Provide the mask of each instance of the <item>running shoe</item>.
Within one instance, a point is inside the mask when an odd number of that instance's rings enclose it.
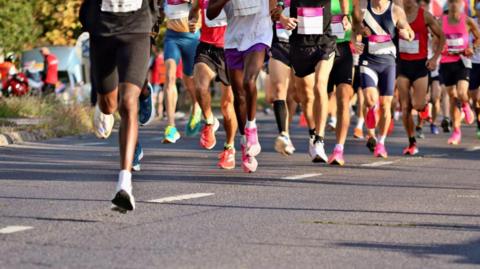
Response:
[[[423,132],[423,128],[419,126],[417,126],[416,129],[416,134],[417,138],[424,139],[425,137],[424,133]]]
[[[437,126],[436,125],[432,123],[430,126],[431,132],[432,134],[437,135],[439,134],[439,130]]]
[[[345,163],[343,154],[343,150],[338,149],[334,149],[333,153],[332,154],[329,158],[328,163],[331,165],[336,165],[343,166]]]
[[[291,140],[290,140],[289,136],[282,134],[278,136],[275,141],[274,147],[277,152],[285,156],[288,156],[293,154],[295,150]]]
[[[451,130],[451,122],[449,118],[447,117],[446,117],[442,120],[441,125],[442,128],[444,133],[449,133]]]
[[[310,155],[312,159],[312,162],[317,163],[328,163],[328,158],[325,152],[324,146],[324,142],[318,140],[310,144]]]
[[[256,172],[256,171],[258,167],[258,163],[255,157],[249,156],[247,153],[247,143],[246,141],[242,141],[241,145],[242,157],[242,167],[245,173],[251,173]]]
[[[187,124],[185,128],[185,135],[189,137],[191,137],[195,136],[199,134],[202,127],[201,120],[202,111],[201,110],[198,106],[195,112],[196,113],[190,113],[190,116]]]
[[[430,117],[429,104],[427,103],[423,110],[424,111],[418,111],[420,119],[425,120],[425,121],[429,120]]]
[[[452,134],[450,138],[448,140],[448,144],[453,145],[459,145],[461,142],[461,133],[460,129],[455,129]]]
[[[375,148],[374,152],[374,156],[376,157],[380,157],[386,159],[388,156],[388,154],[384,145],[385,144],[378,143]]]
[[[219,158],[218,167],[222,168],[223,169],[230,170],[235,168],[235,149],[231,148],[232,149],[224,149],[224,151],[223,152],[219,154]]]
[[[258,132],[257,128],[245,128],[246,144],[246,153],[248,156],[255,157],[261,152],[261,147],[258,140]]]
[[[376,147],[377,143],[377,141],[375,137],[370,136],[367,138],[367,142],[366,147],[373,153]]]
[[[200,143],[201,147],[210,150],[214,148],[216,144],[216,138],[215,134],[217,131],[219,127],[219,123],[218,119],[214,118],[214,123],[212,124],[204,124],[200,136]]]
[[[176,128],[172,126],[167,126],[167,127],[165,130],[164,138],[162,143],[167,144],[171,143],[174,144],[181,137],[180,134]]]
[[[327,124],[327,128],[331,131],[335,131],[336,127],[337,120],[335,119],[337,118],[331,117],[328,120]]]
[[[473,111],[472,111],[469,103],[468,102],[464,102],[462,106],[462,111],[464,112],[465,118],[464,118],[466,123],[470,125],[471,124],[473,123],[475,119],[474,120],[474,115]]]
[[[410,145],[403,150],[403,155],[409,155],[413,156],[418,154],[419,152],[418,148],[417,147],[415,142],[414,144]]]
[[[103,114],[97,104],[95,109],[94,118],[94,132],[97,137],[101,139],[106,139],[110,136],[113,129],[114,123],[114,116],[112,115]]]
[[[360,128],[354,128],[354,135],[353,133],[354,138],[359,139],[363,139],[364,137],[363,130]]]
[[[365,121],[366,127],[369,129],[375,129],[376,125],[377,119],[376,107],[370,107],[372,108],[368,108],[368,109]]]
[[[132,170],[137,172],[141,170],[141,166],[140,161],[143,159],[144,155],[143,149],[140,143],[137,143],[136,148],[135,146],[134,159],[132,165]]]
[[[126,178],[119,175],[119,179],[116,188],[116,193],[114,197],[111,202],[114,206],[111,210],[119,211],[123,213],[127,211],[131,211],[135,209],[135,200],[132,191],[131,178]]]
[[[151,123],[155,117],[155,110],[153,104],[153,92],[152,85],[148,82],[147,87],[147,88],[149,92],[149,96],[144,100],[140,100],[139,103],[139,122],[141,126],[145,126]]]

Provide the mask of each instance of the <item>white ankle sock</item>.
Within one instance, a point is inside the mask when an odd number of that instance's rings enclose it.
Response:
[[[335,146],[335,150],[338,150],[343,151],[344,149],[344,145],[342,144],[336,144]]]
[[[364,118],[358,118],[356,126],[356,128],[361,129],[363,128],[364,122]]]
[[[385,144],[386,136],[379,136],[378,141],[378,143],[383,144]]]
[[[132,180],[132,175],[130,171],[126,170],[121,170],[119,174],[119,178],[117,184],[116,191],[124,190],[128,192],[130,194],[132,190],[132,183],[131,178]]]
[[[251,120],[253,121],[249,121],[247,120],[246,124],[246,128],[255,128],[257,127],[256,123],[256,119]]]

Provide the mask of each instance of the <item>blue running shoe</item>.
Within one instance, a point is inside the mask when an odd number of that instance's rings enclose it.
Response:
[[[140,143],[137,143],[136,147],[135,148],[134,159],[132,165],[132,170],[137,172],[141,170],[141,167],[140,162],[143,158],[144,152],[143,154],[143,149]]]
[[[165,130],[164,138],[162,142],[162,143],[166,144],[173,143],[171,144],[176,143],[177,140],[180,139],[180,134],[176,128],[172,126],[167,126],[167,127]]]
[[[153,120],[155,117],[155,110],[153,106],[153,90],[152,85],[148,82],[147,87],[147,88],[150,93],[148,97],[144,100],[139,100],[139,121],[140,125],[144,126],[150,124]]]
[[[437,135],[439,134],[439,130],[437,126],[435,124],[431,124],[430,126],[431,132],[432,134]]]

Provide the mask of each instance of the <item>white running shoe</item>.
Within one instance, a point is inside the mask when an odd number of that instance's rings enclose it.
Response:
[[[316,142],[311,141],[310,144],[309,150],[311,158],[312,158],[312,162],[317,163],[327,163],[328,159],[327,155],[326,155],[324,147],[324,143],[320,141],[316,141]]]
[[[96,136],[101,139],[107,139],[111,134],[114,124],[114,117],[113,115],[109,115],[102,113],[97,105],[95,109],[94,118],[94,131]]]
[[[112,207],[112,210],[118,211],[124,213],[127,211],[133,211],[135,208],[135,201],[134,197],[132,193],[131,174],[130,172],[124,170],[119,173],[119,179],[116,188],[116,192],[115,196],[112,200],[112,202],[115,207]]]
[[[290,139],[287,135],[282,135],[284,134],[280,135],[276,138],[274,146],[275,150],[279,153],[286,156],[291,155],[294,153],[295,149]]]

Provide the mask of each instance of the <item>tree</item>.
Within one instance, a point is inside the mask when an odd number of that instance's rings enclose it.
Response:
[[[74,45],[77,38],[81,32],[81,25],[78,18],[79,9],[82,1],[80,0],[36,0],[35,9],[35,15],[37,23],[42,26],[42,31],[39,41],[40,44],[63,45]]]
[[[39,30],[35,23],[34,12],[34,3],[30,0],[0,0],[0,52],[6,53],[11,51],[18,52],[31,46],[39,35]]]

